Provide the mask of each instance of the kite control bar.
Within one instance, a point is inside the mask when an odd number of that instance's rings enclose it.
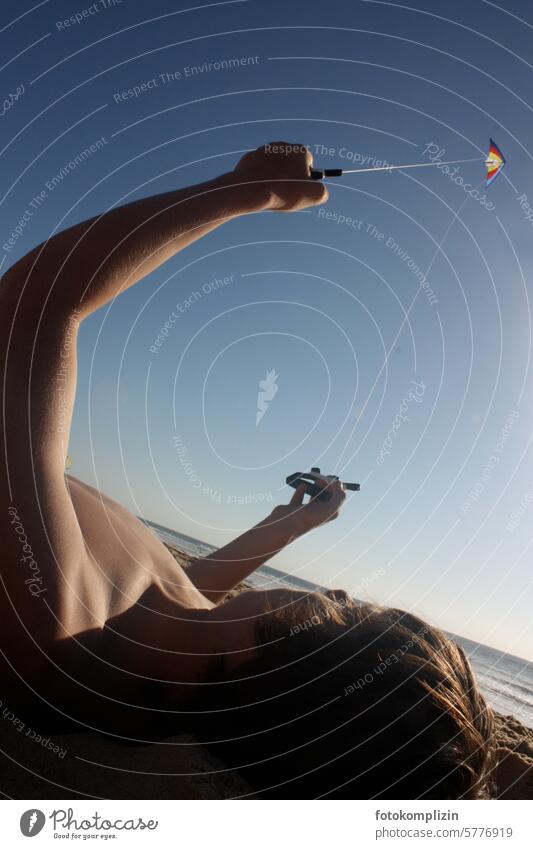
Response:
[[[295,489],[302,484],[306,484],[306,494],[319,500],[329,500],[330,495],[327,491],[328,484],[339,480],[338,476],[332,475],[322,475],[319,468],[313,467],[309,473],[305,473],[297,472],[290,475],[286,478],[286,483]],[[353,491],[360,491],[360,484],[356,483],[343,483],[343,487],[348,490]]]
[[[327,177],[335,177],[342,176],[344,172],[343,169],[311,169],[310,174],[310,178],[317,180],[321,180]]]

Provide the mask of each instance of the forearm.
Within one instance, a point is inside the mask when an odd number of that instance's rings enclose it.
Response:
[[[40,312],[46,301],[55,314],[69,314],[78,309],[82,319],[140,280],[182,249],[227,221],[241,215],[269,208],[271,197],[264,184],[249,182],[230,172],[212,181],[135,201],[64,230],[29,253],[4,278],[8,286],[12,279],[16,297],[22,295],[20,305],[29,313]]]
[[[218,602],[234,587],[300,535],[297,524],[292,517],[274,510],[266,519],[225,546],[208,556],[194,562],[188,569],[188,575],[197,588],[210,600]]]

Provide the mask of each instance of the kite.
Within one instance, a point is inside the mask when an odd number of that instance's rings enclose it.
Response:
[[[310,176],[312,179],[321,180],[327,177],[337,177],[346,174],[359,173],[363,173],[375,171],[391,171],[415,168],[436,167],[447,165],[466,164],[464,163],[484,161],[487,170],[486,181],[486,187],[490,186],[504,167],[506,160],[498,146],[493,139],[489,139],[489,151],[487,157],[482,161],[478,157],[468,159],[449,161],[443,162],[439,160],[430,162],[399,165],[390,165],[374,168],[348,169],[311,169]]]
[[[506,160],[497,144],[491,139],[489,139],[489,152],[485,163],[487,171],[486,178],[486,187],[490,186],[501,172],[506,162]]]

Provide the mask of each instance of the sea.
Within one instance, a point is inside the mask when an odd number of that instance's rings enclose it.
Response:
[[[480,688],[488,702],[497,711],[505,715],[511,715],[528,727],[533,728],[533,663],[480,643],[475,642],[456,634],[448,633],[450,637],[464,649],[475,671]],[[288,587],[301,589],[308,592],[325,589],[319,585],[290,575],[279,570],[265,565],[246,579],[249,584],[256,588]],[[145,519],[141,519],[163,542],[171,544],[192,556],[204,557],[216,549],[211,545]]]

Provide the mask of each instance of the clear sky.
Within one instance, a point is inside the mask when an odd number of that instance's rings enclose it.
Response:
[[[1,9],[1,270],[58,229],[131,199],[206,180],[232,167],[242,152],[270,140],[285,139],[309,145],[317,165],[347,167],[484,157],[492,135],[509,161],[505,171],[485,194],[481,160],[447,174],[440,168],[346,176],[331,183],[328,207],[289,216],[265,213],[234,221],[190,248],[81,326],[78,393],[71,439],[72,472],[146,517],[218,546],[290,496],[284,477],[314,465],[362,484],[337,521],[301,540],[271,562],[279,568],[377,601],[409,608],[440,626],[518,655],[533,658],[531,541],[533,516],[531,341],[530,297],[533,244],[532,93],[533,10],[526,0],[451,2],[280,2],[178,3],[171,1],[23,2]],[[258,385],[273,369],[277,391],[257,426]]]

